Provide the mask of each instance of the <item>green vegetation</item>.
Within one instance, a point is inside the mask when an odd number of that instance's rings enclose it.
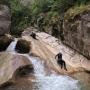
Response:
[[[85,11],[90,11],[90,5],[86,5],[82,4],[79,6],[74,6],[74,7],[69,9],[65,14],[65,19],[69,20],[70,19],[74,19],[74,17],[80,15],[82,13],[87,12]]]
[[[7,4],[11,9],[12,18],[11,33],[15,35],[21,35],[21,34],[24,29],[25,28],[31,25],[37,25],[39,30],[41,31],[45,31],[47,32],[51,26],[52,29],[54,25],[57,28],[62,29],[60,25],[62,25],[62,21],[63,21],[65,15],[65,19],[72,19],[77,15],[87,10],[90,10],[90,0],[33,0],[32,3],[28,4],[28,6],[24,6],[21,2],[21,0],[2,0],[4,1],[0,1],[1,4],[1,2]]]
[[[25,27],[26,28],[29,24],[30,26],[31,18],[31,13],[29,12],[31,12],[29,8],[25,6],[22,5],[19,0],[11,0],[10,3],[11,10],[12,18],[11,32],[13,34],[17,35],[21,35],[21,33]]]

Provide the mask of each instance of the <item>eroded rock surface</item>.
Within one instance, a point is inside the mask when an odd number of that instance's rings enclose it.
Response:
[[[10,11],[8,7],[4,5],[1,5],[0,3],[0,35],[5,35],[5,34],[10,32],[11,18]]]
[[[0,85],[4,83],[5,82],[6,82],[13,77],[13,78],[18,76],[14,76],[14,73],[19,67],[27,65],[31,65],[32,68],[32,65],[30,61],[27,57],[21,55],[15,54],[11,54],[7,52],[3,52],[1,53],[0,54]]]
[[[84,71],[84,69],[90,71],[90,61],[88,60],[83,56],[78,53],[72,49],[69,48],[60,42],[58,44],[58,38],[57,40],[54,36],[53,38],[51,35],[41,32],[43,33],[37,33],[38,37],[38,40],[35,40],[33,39],[29,36],[23,36],[23,38],[29,41],[31,41],[31,45],[32,45],[31,51],[33,54],[42,58],[45,60],[46,60],[47,65],[54,70],[59,73],[65,74],[69,73],[68,74],[77,72],[82,71]],[[63,55],[63,59],[65,60],[67,67],[68,71],[66,71],[62,69],[61,68],[57,63],[57,60],[55,60],[55,55],[60,52],[61,52]]]
[[[13,40],[12,36],[8,35],[4,35],[6,36],[0,36],[0,51],[3,51],[7,49],[7,48]]]

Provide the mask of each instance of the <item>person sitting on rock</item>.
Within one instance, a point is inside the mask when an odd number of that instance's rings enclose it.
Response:
[[[62,59],[62,55],[63,54],[59,53],[55,56],[55,60],[57,57],[57,61],[60,66],[61,64],[61,70],[64,66],[64,68],[67,72],[66,64],[64,60]]]
[[[37,37],[36,33],[32,32],[30,36],[35,39],[37,40],[36,35]]]

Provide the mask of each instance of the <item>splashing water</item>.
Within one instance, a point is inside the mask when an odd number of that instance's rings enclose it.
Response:
[[[11,43],[8,47],[6,51],[9,52],[15,52],[15,47],[18,40],[16,37],[15,40],[11,42]]]

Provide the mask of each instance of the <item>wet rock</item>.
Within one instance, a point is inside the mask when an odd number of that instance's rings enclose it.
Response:
[[[65,39],[64,42],[66,44],[72,48],[76,50],[80,53],[87,57],[89,60],[90,58],[90,11],[87,11],[89,12],[80,15],[80,19],[77,18],[72,20],[72,22],[68,20],[65,20],[64,23],[63,27],[64,39]]]
[[[10,32],[11,18],[10,11],[8,7],[4,5],[1,5],[0,3],[0,33],[1,37],[2,35],[6,35],[5,34]]]
[[[14,78],[19,78],[27,76],[33,73],[34,72],[34,68],[33,68],[32,64],[27,65],[23,66],[22,66],[17,69],[14,74]]]
[[[14,39],[10,36],[1,36],[0,39],[0,51],[2,51],[6,50],[9,45],[13,40]]]
[[[0,90],[7,90],[5,89],[9,88],[15,84],[13,82],[9,82],[9,81],[1,85],[0,86]]]
[[[25,56],[20,55],[16,54],[14,54],[6,52],[2,52],[1,54],[0,52],[0,85],[6,82],[12,78],[13,78],[14,72],[20,67],[26,65],[32,65],[32,64],[29,59]]]
[[[31,50],[32,54],[38,56],[43,59],[46,60],[47,63],[49,67],[53,69],[54,70],[59,73],[65,74],[69,73],[67,74],[73,74],[73,73],[82,71],[86,70],[90,71],[90,61],[86,58],[77,52],[63,44],[64,43],[58,42],[60,43],[56,42],[59,40],[57,38],[53,37],[52,36],[47,34],[48,33],[40,32],[39,33],[35,33],[38,35],[39,39],[38,41],[35,41],[31,38],[27,36],[23,36],[23,38],[29,41],[31,41],[32,48]],[[66,72],[63,68],[62,70],[61,67],[57,64],[57,60],[55,59],[55,55],[59,53],[60,52],[61,52],[63,56],[64,57],[62,57],[64,61],[65,59],[67,70]]]
[[[16,48],[15,48],[17,52],[22,53],[29,53],[29,52],[31,48],[30,44],[31,46],[30,42],[27,41],[23,39],[22,39],[18,40],[18,41],[16,45]]]

